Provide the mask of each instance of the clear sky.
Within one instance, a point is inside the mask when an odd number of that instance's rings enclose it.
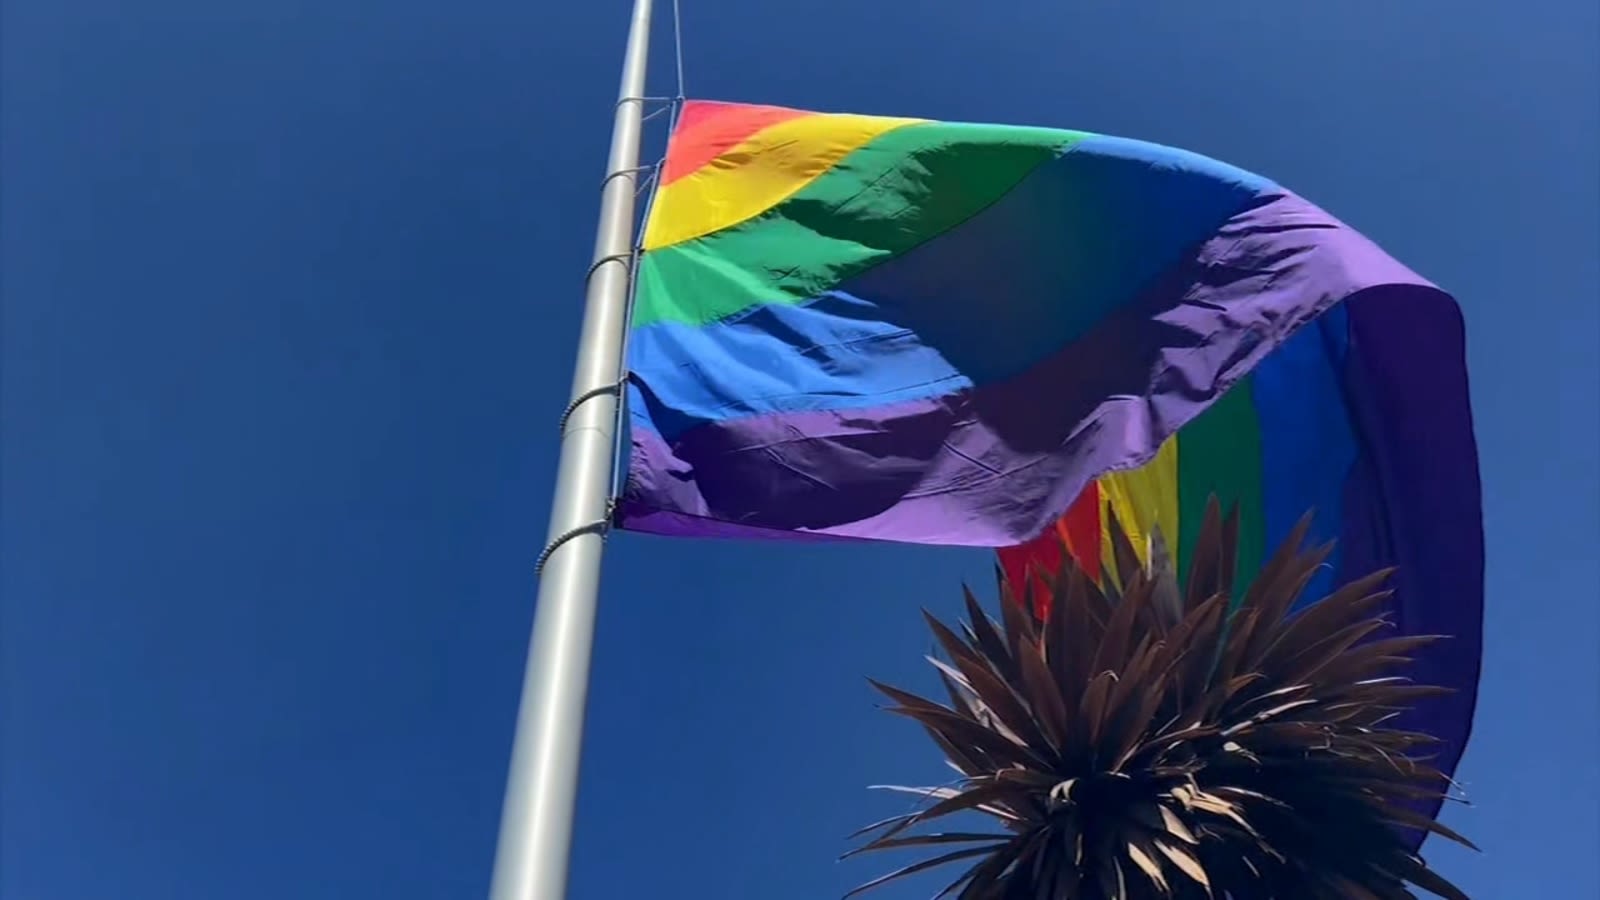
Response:
[[[486,886],[554,465],[628,0],[274,0],[6,0],[0,32],[0,297],[3,301],[0,640],[0,895],[9,900],[417,900],[481,896]],[[689,92],[695,96],[850,111],[1075,127],[1179,145],[1261,172],[1323,205],[1459,296],[1466,311],[1488,521],[1486,665],[1476,734],[1460,774],[1477,807],[1449,813],[1486,851],[1435,847],[1436,864],[1482,899],[1600,896],[1600,667],[1600,475],[1600,8],[1590,0],[1133,3],[1073,0],[770,3],[684,0]],[[988,589],[987,554],[915,548],[700,544],[617,535],[608,546],[572,887],[574,899],[820,900],[881,871],[892,859],[836,864],[848,832],[901,806],[865,786],[943,777],[937,754],[913,726],[877,711],[865,675],[930,690],[919,605],[953,614],[962,578]],[[671,92],[670,30],[662,10],[653,82]],[[880,896],[926,897],[922,882]]]

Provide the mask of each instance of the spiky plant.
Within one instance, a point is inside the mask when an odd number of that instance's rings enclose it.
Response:
[[[1250,583],[1236,610],[1230,613],[1238,524],[1211,501],[1181,588],[1158,535],[1143,565],[1121,528],[1113,522],[1115,578],[1098,585],[1063,552],[1063,567],[1049,579],[1048,616],[1039,617],[1029,588],[1018,598],[1000,578],[1002,625],[991,620],[967,591],[968,623],[959,635],[930,615],[928,620],[949,661],[933,659],[950,697],[949,707],[873,681],[900,713],[923,725],[961,777],[949,787],[907,788],[932,804],[861,830],[871,841],[850,853],[938,845],[940,854],[863,885],[847,896],[944,863],[968,861],[964,874],[938,895],[981,900],[1192,900],[1327,900],[1413,898],[1412,886],[1452,900],[1467,897],[1413,852],[1403,828],[1435,833],[1471,847],[1470,841],[1412,809],[1413,802],[1445,796],[1449,781],[1417,753],[1431,738],[1393,728],[1390,720],[1417,699],[1440,692],[1394,674],[1430,637],[1382,635],[1385,571],[1355,581],[1292,616],[1288,612],[1331,548],[1303,550],[1309,515]],[[964,810],[998,819],[1000,833],[913,833],[913,827]]]

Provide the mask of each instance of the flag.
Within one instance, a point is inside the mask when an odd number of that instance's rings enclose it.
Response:
[[[1196,154],[1135,140],[1061,129],[808,112],[776,107],[690,101],[680,111],[645,228],[628,344],[629,470],[615,513],[619,528],[685,537],[860,539],[997,548],[1014,579],[1063,545],[1090,568],[1106,555],[1104,526],[1112,512],[1140,539],[1158,527],[1183,566],[1208,493],[1241,508],[1242,569],[1248,572],[1308,509],[1317,512],[1312,537],[1340,542],[1309,596],[1379,567],[1398,566],[1391,612],[1404,633],[1452,635],[1419,657],[1415,677],[1459,690],[1420,711],[1421,728],[1445,740],[1443,769],[1450,772],[1470,729],[1480,654],[1483,558],[1480,487],[1466,376],[1463,323],[1455,300],[1330,214],[1269,179]]]

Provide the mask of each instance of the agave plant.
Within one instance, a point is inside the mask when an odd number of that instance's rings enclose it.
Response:
[[[1154,535],[1143,563],[1120,525],[1112,523],[1115,564],[1101,584],[1090,579],[1067,554],[1039,597],[1029,585],[1016,592],[1000,577],[1001,624],[990,619],[967,591],[969,621],[959,633],[926,616],[949,661],[931,659],[950,696],[947,706],[874,681],[899,713],[921,724],[961,777],[947,787],[899,788],[925,797],[927,806],[858,831],[870,841],[851,852],[939,846],[939,854],[861,886],[847,896],[941,864],[965,861],[969,866],[939,897],[1047,900],[1414,898],[1413,887],[1453,900],[1467,897],[1414,852],[1405,829],[1437,834],[1471,847],[1471,842],[1414,809],[1417,802],[1447,796],[1450,781],[1418,753],[1432,738],[1392,727],[1396,714],[1437,689],[1412,683],[1396,674],[1431,637],[1384,635],[1385,571],[1360,579],[1291,615],[1291,608],[1331,548],[1303,549],[1309,514],[1233,603],[1237,517],[1211,500],[1186,579],[1178,581],[1159,535]],[[997,832],[918,833],[915,827],[957,812],[985,813],[1001,826]]]

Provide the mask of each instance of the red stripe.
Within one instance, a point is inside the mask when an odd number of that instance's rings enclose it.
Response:
[[[1048,615],[1050,602],[1041,573],[1056,573],[1061,567],[1063,541],[1077,564],[1093,579],[1099,579],[1101,550],[1100,494],[1098,483],[1091,483],[1055,524],[1038,537],[1019,545],[998,549],[997,554],[1002,571],[1015,592],[1029,573],[1033,573],[1034,600],[1042,617]]]
[[[737,104],[708,101],[687,101],[680,112],[675,130],[670,142],[661,180],[663,186],[704,166],[723,153],[762,130],[784,121],[813,114],[803,111],[778,107]]]

